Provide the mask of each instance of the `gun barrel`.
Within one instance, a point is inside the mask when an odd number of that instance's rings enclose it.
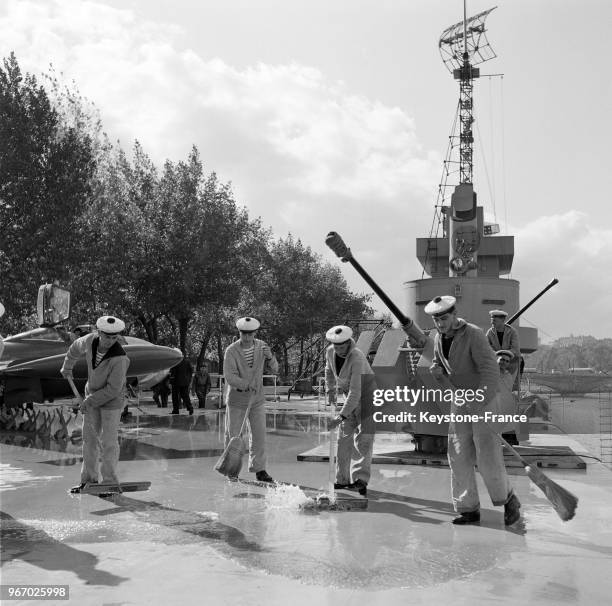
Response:
[[[551,288],[556,285],[560,281],[555,277],[542,291],[533,298],[524,306],[520,309],[507,320],[506,323],[510,324],[516,320],[521,315],[534,303]]]
[[[350,250],[337,232],[332,231],[328,233],[325,242],[340,259],[344,262],[349,262],[384,303],[392,314],[397,318],[405,332],[411,337],[415,339],[421,345],[427,341],[427,337],[417,325],[399,309],[376,282],[371,277],[356,260]]]

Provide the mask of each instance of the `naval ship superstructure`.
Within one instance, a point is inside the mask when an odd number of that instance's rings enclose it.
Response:
[[[424,312],[424,306],[437,295],[451,295],[455,297],[462,317],[486,330],[490,325],[489,310],[504,309],[511,315],[519,309],[519,281],[505,277],[511,273],[514,254],[514,237],[510,235],[499,235],[499,225],[485,221],[483,207],[478,205],[473,182],[474,107],[473,98],[474,80],[480,77],[480,69],[473,66],[496,57],[486,37],[485,22],[493,8],[448,27],[441,35],[439,46],[443,61],[458,82],[460,91],[456,124],[446,158],[443,182],[440,186],[434,224],[438,232],[417,239],[416,253],[423,270],[422,278],[406,282],[407,314],[421,327],[431,326],[431,320]],[[521,327],[517,323],[513,326],[518,329],[522,354],[537,350],[537,328]],[[451,172],[460,176],[449,201],[446,194],[449,188],[448,178]]]

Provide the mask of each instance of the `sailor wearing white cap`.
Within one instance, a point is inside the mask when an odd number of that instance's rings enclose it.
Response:
[[[518,331],[510,325],[506,323],[508,313],[503,310],[497,309],[489,311],[491,326],[486,334],[489,344],[494,351],[505,350],[513,351],[514,359],[510,369],[514,376],[519,368],[517,363],[520,358],[520,347]]]
[[[481,415],[485,410],[493,410],[499,386],[500,375],[495,356],[480,328],[457,317],[456,300],[450,296],[438,296],[426,305],[425,310],[432,317],[437,330],[434,341],[434,355],[431,371],[434,376],[447,377],[455,388],[472,390],[484,396],[484,401],[471,403],[461,407],[451,403],[451,413],[464,415],[468,413]],[[449,424],[448,445],[448,456],[451,473],[451,489],[454,508],[461,515],[452,521],[456,524],[477,523],[480,519],[480,506],[474,467],[476,463],[494,505],[504,505],[504,520],[507,525],[515,523],[520,517],[520,504],[513,492],[506,473],[500,441],[492,430],[480,421],[454,421]]]
[[[231,438],[239,435],[248,408],[248,421],[250,426],[249,461],[249,471],[254,472],[258,481],[274,482],[266,470],[265,440],[266,436],[265,405],[265,395],[263,389],[264,366],[267,373],[277,374],[279,366],[269,346],[263,341],[255,338],[255,334],[261,323],[255,318],[247,316],[237,320],[236,324],[240,337],[226,349],[224,359],[224,375],[227,386],[227,408],[225,432],[225,447]]]
[[[236,327],[240,332],[247,333],[257,331],[260,327],[260,323],[257,319],[250,317],[244,317],[236,320]]]
[[[336,417],[327,423],[330,430],[340,426],[337,450],[337,459],[335,488],[356,488],[362,496],[367,494],[367,485],[369,481],[374,437],[371,413],[368,409],[368,397],[371,404],[371,393],[374,387],[374,377],[373,372],[364,354],[355,345],[352,328],[340,325],[329,329],[325,336],[331,344],[326,351],[326,365],[325,369],[326,391],[330,404],[336,402],[338,394],[345,394],[345,400]]]
[[[493,350],[498,351],[502,349],[512,351],[516,362],[520,356],[520,347],[518,334],[517,330],[510,325],[506,323],[508,313],[503,310],[497,309],[489,311],[491,325],[486,334],[488,340]],[[513,371],[517,365],[513,364]]]
[[[434,317],[438,317],[453,311],[455,309],[456,301],[455,297],[446,295],[436,297],[425,306],[424,312]]]
[[[326,334],[326,338],[330,343],[335,344],[339,344],[348,343],[351,338],[352,338],[353,332],[351,328],[347,326],[335,326],[328,330]]]
[[[506,322],[508,314],[506,311],[499,309],[489,311],[491,326],[486,333],[489,344],[494,351],[505,350],[510,350],[514,354],[508,365],[507,369],[513,379],[513,389],[519,390],[519,369],[521,357],[518,331]],[[513,436],[508,440],[512,443],[518,443]]]
[[[122,332],[125,328],[125,323],[121,320],[113,316],[102,316],[97,320],[96,324],[96,328],[101,332],[105,334],[116,334]]]
[[[509,350],[500,350],[496,352],[497,362],[500,370],[501,380],[508,390],[511,391],[513,386],[514,380],[513,374],[509,371],[510,364],[515,357],[513,352]]]
[[[100,474],[104,483],[118,484],[117,467],[119,455],[118,428],[124,401],[123,393],[127,370],[130,362],[119,340],[120,334],[125,328],[125,322],[113,316],[102,316],[96,322],[97,332],[86,335],[74,341],[67,352],[60,373],[66,378],[72,378],[72,369],[80,358],[85,357],[88,370],[88,378],[85,388],[85,397],[82,404],[83,420],[83,462],[81,472],[81,485],[73,488],[71,492],[79,493],[88,483],[98,483]],[[102,460],[99,464],[100,450]]]

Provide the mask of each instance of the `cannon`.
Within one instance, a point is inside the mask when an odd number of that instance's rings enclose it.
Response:
[[[429,371],[433,361],[434,345],[433,336],[424,331],[400,310],[357,261],[338,233],[331,231],[326,238],[325,242],[342,261],[350,263],[399,321],[401,328],[392,328],[385,331],[381,339],[372,331],[361,331],[356,346],[371,359],[378,389],[398,396],[380,406],[378,410],[378,421],[375,417],[377,431],[412,433],[416,452],[446,453],[448,423],[436,422],[437,416],[449,413],[454,389],[447,378],[436,379]],[[554,279],[548,286],[525,306],[510,318],[510,323],[515,319],[559,280]],[[506,394],[506,398],[513,398],[504,408],[515,406],[513,394]],[[420,396],[418,401],[412,396],[418,392]]]

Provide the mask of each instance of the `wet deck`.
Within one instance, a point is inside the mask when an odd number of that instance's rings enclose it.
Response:
[[[252,605],[373,604],[605,604],[612,592],[612,471],[588,457],[586,469],[546,470],[547,475],[581,498],[576,519],[562,523],[539,490],[523,474],[511,477],[523,506],[524,522],[505,529],[501,509],[492,507],[480,478],[482,520],[479,526],[457,527],[450,524],[453,514],[449,501],[450,476],[447,467],[374,464],[366,510],[336,511],[301,511],[304,494],[297,488],[270,489],[227,481],[212,469],[222,447],[219,411],[197,411],[195,416],[171,417],[143,404],[144,415],[122,429],[121,480],[150,480],[152,490],[113,497],[71,496],[66,491],[77,481],[80,463],[79,441],[44,441],[4,432],[0,446],[2,473],[2,584],[69,584],[72,604],[247,604]],[[276,479],[325,491],[329,467],[326,462],[296,461],[299,454],[326,443],[314,405],[304,403],[299,415],[294,404],[269,418],[268,469]],[[581,446],[560,435],[533,436],[534,443],[570,446],[579,451]]]

